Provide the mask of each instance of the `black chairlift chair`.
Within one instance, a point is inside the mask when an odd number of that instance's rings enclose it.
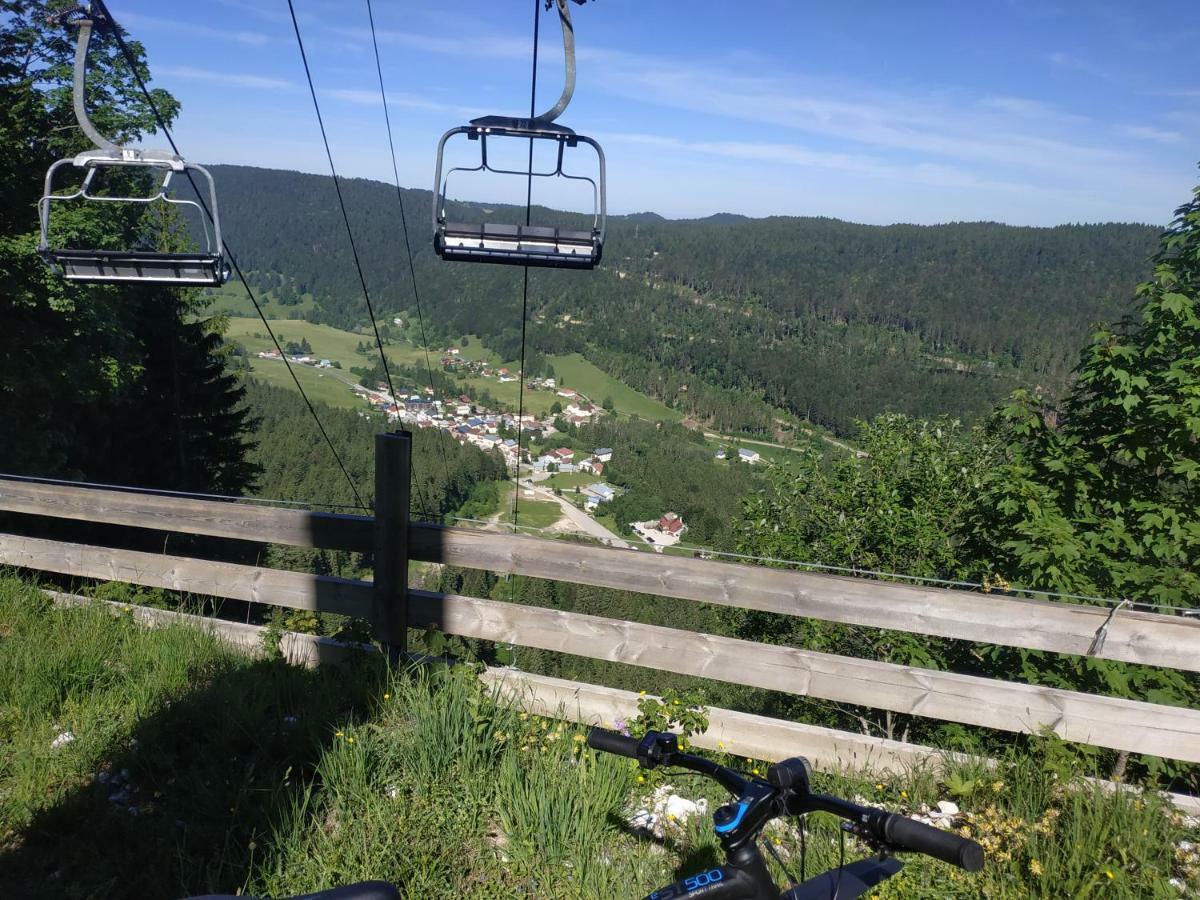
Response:
[[[573,29],[567,0],[547,0],[547,8],[556,4],[561,22],[566,63],[566,82],[559,100],[546,112],[531,119],[496,116],[483,116],[443,134],[438,146],[434,192],[433,225],[435,250],[444,260],[582,269],[593,269],[601,259],[606,228],[605,156],[598,142],[554,122],[569,104],[574,91],[576,75]],[[450,173],[479,171],[526,177],[560,178],[588,182],[592,187],[594,210],[591,230],[583,230],[530,225],[447,221],[446,211],[446,189]],[[523,171],[493,167],[488,160],[488,139],[509,137],[557,142],[556,166],[550,171]],[[472,167],[453,167],[443,176],[443,154],[448,139],[461,133],[480,144],[480,165]],[[598,180],[585,176],[567,174],[563,167],[565,150],[577,148],[580,142],[594,148],[598,161]]]
[[[73,107],[80,128],[96,144],[96,148],[54,163],[47,172],[43,196],[39,202],[41,233],[39,252],[52,269],[69,281],[88,283],[134,283],[182,286],[218,286],[226,281],[231,273],[223,255],[215,187],[211,174],[201,166],[189,163],[169,151],[143,150],[118,146],[101,135],[89,120],[85,104],[84,84],[87,55],[93,24],[111,25],[106,16],[96,9],[80,12],[72,23],[80,26],[74,64]],[[177,206],[190,207],[199,211],[206,245],[202,252],[162,252],[137,250],[73,249],[50,246],[52,205],[71,201],[148,204],[158,201]],[[118,196],[94,193],[97,173],[116,167],[149,170],[162,179],[150,196]],[[188,173],[197,173],[207,187],[207,209],[202,201],[172,197],[168,193],[173,174],[185,173],[198,192],[200,186]],[[56,172],[68,165],[84,170],[82,184],[74,192],[59,194],[52,192]]]

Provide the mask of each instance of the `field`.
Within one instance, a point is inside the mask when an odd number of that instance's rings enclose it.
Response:
[[[561,384],[575,388],[599,404],[606,398],[613,399],[618,416],[627,417],[634,415],[654,420],[679,421],[680,414],[604,373],[577,354],[550,357]],[[367,327],[351,332],[298,319],[269,318],[270,325],[282,345],[307,339],[315,357],[341,362],[345,378],[357,381],[349,372],[350,366],[372,366],[377,357],[373,332]],[[244,345],[250,353],[273,349],[273,345],[260,319],[242,307],[250,305],[243,294],[232,293],[229,284],[220,289],[232,298],[241,297],[241,307],[223,298],[215,307],[242,314],[230,316],[227,337]],[[488,392],[501,406],[516,411],[520,400],[521,383],[517,380],[502,384],[497,378],[471,377],[459,382],[479,392]],[[386,355],[392,364],[414,367],[423,372],[426,363],[425,352],[407,341],[395,340],[385,346]],[[251,358],[251,366],[256,376],[277,385],[294,387],[279,361],[267,361]],[[526,413],[544,417],[555,402],[568,403],[550,391],[526,391],[523,400]],[[336,389],[301,375],[306,392],[312,386],[323,401],[348,408],[360,405],[348,391],[344,397]],[[485,349],[477,336],[469,336],[468,345],[459,349],[462,357],[517,369],[517,361],[503,361]],[[268,315],[298,308],[275,305],[263,309]],[[439,365],[440,352],[430,352],[430,364]],[[370,348],[365,354],[357,351],[361,343]]]
[[[607,397],[613,400],[616,413],[622,417],[637,416],[648,420],[675,422],[683,418],[682,414],[672,409],[610,376],[577,354],[547,357],[554,368],[559,385],[573,388],[583,393],[599,406]]]
[[[710,819],[669,822],[662,840],[648,839],[624,824],[658,781],[671,782],[684,797],[724,803],[722,792],[706,780],[655,775],[646,784],[630,762],[587,750],[579,727],[516,712],[480,687],[469,665],[386,673],[374,659],[310,670],[237,654],[209,635],[180,625],[149,630],[105,608],[56,608],[36,589],[10,576],[0,576],[0,883],[11,897],[174,897],[212,892],[283,896],[371,878],[392,881],[410,898],[493,897],[600,898],[637,896],[719,861]],[[1051,757],[1014,756],[993,772],[958,764],[940,781],[925,771],[887,779],[816,775],[817,789],[901,810],[933,803],[953,791],[975,836],[989,847],[985,871],[969,876],[926,858],[912,858],[902,873],[876,890],[879,898],[1176,897],[1172,876],[1194,892],[1197,877],[1179,844],[1190,835],[1153,797],[1105,793],[1052,771]],[[839,850],[834,822],[818,814],[808,824],[808,873],[835,866]],[[791,829],[775,833],[776,850],[795,865],[798,837]],[[860,844],[846,840],[847,860],[869,855]],[[744,769],[762,764],[723,757]],[[646,671],[645,685],[653,693],[656,676]]]
[[[533,528],[549,528],[563,517],[562,507],[555,501],[528,498],[522,494],[517,509],[517,524],[522,527]],[[502,493],[499,521],[506,524],[512,524],[511,512],[512,490]]]
[[[208,293],[213,301],[211,309],[216,312],[226,312],[234,316],[257,316],[255,309],[239,280],[235,278],[217,288],[209,289]],[[299,303],[291,305],[286,305],[279,303],[272,292],[256,292],[255,296],[267,318],[281,317],[287,319],[291,314],[299,315],[314,309],[315,304],[311,294],[303,294]]]

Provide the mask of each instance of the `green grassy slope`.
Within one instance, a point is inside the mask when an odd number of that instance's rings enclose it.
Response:
[[[709,821],[669,826],[661,844],[633,835],[620,824],[651,788],[626,761],[585,750],[580,729],[507,709],[482,690],[468,666],[389,675],[366,659],[346,669],[330,665],[311,671],[238,655],[207,635],[181,626],[149,631],[107,608],[54,608],[40,591],[10,576],[0,576],[0,884],[6,897],[166,897],[211,892],[280,896],[371,878],[387,879],[411,897],[635,897],[718,860]],[[1176,848],[1189,834],[1152,796],[1111,795],[1050,771],[1049,759],[1016,755],[995,772],[955,765],[941,783],[926,772],[887,780],[817,775],[818,789],[906,811],[956,792],[967,828],[988,847],[989,866],[973,877],[920,857],[877,892],[886,898],[1173,897],[1172,877],[1197,883],[1194,858]],[[809,824],[808,872],[835,865],[839,846],[834,824],[817,815]],[[721,792],[696,778],[673,782],[685,796],[723,803]],[[777,833],[778,851],[794,859],[799,847],[794,832]],[[847,859],[866,855],[865,849],[848,840]],[[67,731],[74,740],[52,746]]]

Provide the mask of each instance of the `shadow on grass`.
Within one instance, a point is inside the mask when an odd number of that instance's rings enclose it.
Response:
[[[82,780],[58,804],[37,814],[29,826],[7,841],[0,858],[0,894],[6,897],[98,897],[165,898],[208,893],[234,893],[245,885],[255,862],[268,849],[272,828],[297,799],[340,724],[364,718],[387,677],[379,656],[365,656],[308,670],[277,661],[231,661],[140,722],[129,739],[109,750],[98,770]]]

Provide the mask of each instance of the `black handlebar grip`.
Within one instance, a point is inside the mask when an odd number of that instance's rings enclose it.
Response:
[[[597,727],[589,729],[587,740],[588,745],[597,750],[631,758],[637,758],[638,739]]]
[[[984,865],[984,850],[977,842],[898,814],[891,814],[883,824],[884,838],[891,844],[923,853],[971,872],[979,871]]]

